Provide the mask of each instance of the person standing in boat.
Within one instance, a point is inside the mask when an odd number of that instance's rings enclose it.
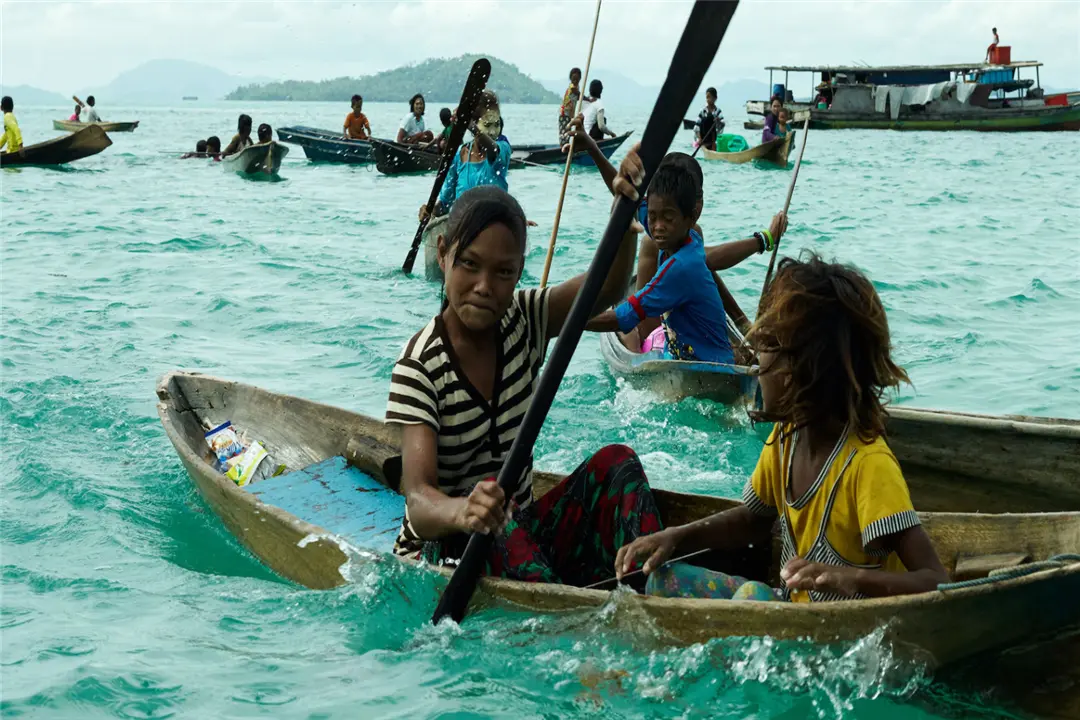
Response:
[[[581,70],[575,66],[569,73],[569,85],[563,97],[558,120],[559,134],[559,140],[560,146],[568,141],[570,133],[569,126],[576,113],[577,105],[581,95],[580,84],[582,76]]]
[[[716,151],[716,139],[723,131],[725,125],[722,113],[716,105],[717,93],[715,88],[711,87],[706,90],[706,107],[700,112],[695,125],[695,134],[696,146],[703,146],[705,150]]]
[[[401,493],[406,497],[406,511],[395,546],[395,553],[442,564],[461,558],[470,532],[496,535],[485,573],[522,580],[583,586],[612,577],[617,546],[661,528],[657,507],[639,459],[630,448],[618,444],[603,448],[542,497],[534,501],[531,462],[515,482],[509,499],[495,481],[535,392],[549,341],[560,333],[585,275],[543,288],[516,289],[524,269],[527,221],[519,204],[497,185],[469,189],[453,204],[446,233],[439,236],[439,261],[445,279],[442,311],[406,343],[392,371],[386,421],[401,426],[402,456]],[[617,299],[633,264],[637,235],[634,226],[626,233],[594,307],[598,312]],[[638,192],[627,183],[619,188],[636,201]]]
[[[780,111],[783,107],[782,99],[777,95],[772,98],[770,105],[770,112],[766,116],[762,133],[762,143],[768,142],[777,138],[776,128]]]
[[[103,121],[98,113],[96,106],[96,100],[92,95],[87,97],[85,105],[77,96],[72,96],[78,106],[85,110],[85,117],[82,121],[89,123],[98,123]]]
[[[748,336],[760,353],[762,410],[750,413],[756,420],[776,423],[742,495],[742,505],[686,525],[673,527],[627,544],[619,550],[615,570],[620,578],[644,562],[648,593],[659,596],[816,602],[920,593],[933,590],[949,578],[913,507],[899,463],[885,440],[884,394],[909,378],[891,359],[887,316],[872,283],[854,267],[825,262],[814,254],[803,260],[781,259],[774,279],[762,297],[757,320]],[[771,540],[771,529],[778,519],[782,539],[780,588],[682,563],[667,564],[672,556],[704,549],[732,550]]]
[[[412,144],[431,143],[435,140],[433,132],[426,129],[423,117],[426,107],[423,95],[418,93],[411,98],[409,103],[410,111],[402,120],[396,138],[397,142],[403,144]]]
[[[21,150],[23,146],[21,131],[14,115],[14,104],[12,96],[4,96],[0,101],[0,110],[3,114],[3,136],[0,140],[0,152],[6,147],[8,153],[15,153]]]
[[[352,96],[351,103],[352,110],[347,116],[344,123],[343,131],[346,139],[368,140],[371,136],[371,127],[366,115],[362,113],[363,98],[358,94]]]
[[[248,114],[241,114],[238,118],[237,133],[226,147],[222,155],[227,156],[235,154],[252,145],[253,143],[251,135],[253,120]]]
[[[508,141],[501,133],[503,125],[497,96],[492,90],[484,90],[478,99],[469,127],[474,139],[460,148],[447,174],[435,208],[435,217],[444,216],[452,207],[457,198],[472,188],[487,185],[495,185],[508,192],[508,173],[512,149]],[[419,215],[421,222],[426,216],[427,204],[420,206]]]
[[[585,103],[583,107],[584,123],[585,132],[596,141],[601,141],[607,136],[614,137],[618,136],[607,125],[604,105],[601,99],[603,88],[602,81],[595,79],[590,82],[589,91],[589,96],[585,98]]]

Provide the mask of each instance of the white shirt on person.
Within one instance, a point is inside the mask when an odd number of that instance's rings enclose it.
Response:
[[[411,110],[402,120],[399,127],[404,130],[407,136],[411,136],[425,131],[426,129],[423,116],[417,117]]]

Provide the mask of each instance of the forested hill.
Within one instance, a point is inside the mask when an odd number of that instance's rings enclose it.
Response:
[[[334,101],[347,103],[353,94],[361,94],[367,101],[384,102],[405,102],[416,92],[424,94],[427,102],[446,104],[457,102],[472,64],[479,56],[468,55],[449,59],[430,59],[424,62],[357,78],[344,77],[321,81],[288,81],[249,85],[238,88],[227,96],[226,100],[265,101]],[[517,67],[496,58],[489,58],[493,69],[487,87],[495,91],[502,103],[524,103],[529,104],[558,103],[561,98],[521,72]]]

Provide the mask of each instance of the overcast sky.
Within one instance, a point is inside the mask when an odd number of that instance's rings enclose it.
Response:
[[[535,78],[561,78],[572,65],[584,65],[595,6],[593,2],[466,0],[439,2],[65,2],[4,0],[0,5],[0,75],[5,85],[28,84],[59,92],[106,84],[121,72],[150,59],[177,58],[206,63],[233,74],[307,80],[362,75],[429,58],[481,51],[515,64]],[[768,80],[762,69],[767,64],[919,64],[967,62],[983,58],[994,25],[1016,59],[1042,60],[1042,84],[1070,89],[1080,88],[1080,2],[922,0],[835,2],[743,0],[706,81],[714,84],[745,78]],[[660,85],[691,6],[686,0],[604,1],[594,55],[594,67],[614,69],[647,84]]]

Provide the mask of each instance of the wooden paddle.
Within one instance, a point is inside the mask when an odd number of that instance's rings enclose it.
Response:
[[[801,164],[802,157],[807,143],[810,118],[809,112],[805,119],[803,127],[803,142],[800,148],[793,174],[789,184],[788,190],[783,210],[785,216],[787,215]],[[778,238],[772,252],[765,279],[762,294],[767,290],[771,280],[780,243]]]
[[[402,268],[406,274],[411,274],[422,239],[423,233],[430,219],[447,175],[463,139],[477,101],[485,87],[491,71],[490,62],[485,58],[480,58],[473,65],[462,93],[457,110],[458,115],[454,123],[442,156],[434,184],[426,207],[427,211],[425,217],[421,220]]]
[[[540,283],[541,289],[546,287],[554,252],[569,175],[574,157],[575,133],[570,136],[567,156],[555,218]],[[597,0],[596,10],[593,29],[584,74],[581,81],[579,96],[573,114],[574,119],[581,112],[586,84],[589,73],[601,7],[602,0]]]
[[[534,444],[582,333],[639,203],[620,194],[581,288],[565,321],[513,443],[499,473],[498,481],[508,500],[530,458]],[[719,2],[698,0],[694,5],[644,133],[639,154],[646,173],[638,191],[643,193],[681,125],[681,120],[715,55],[738,4],[738,0]],[[494,541],[493,535],[474,533],[439,602],[432,618],[434,624],[447,615],[456,621],[462,620]]]

